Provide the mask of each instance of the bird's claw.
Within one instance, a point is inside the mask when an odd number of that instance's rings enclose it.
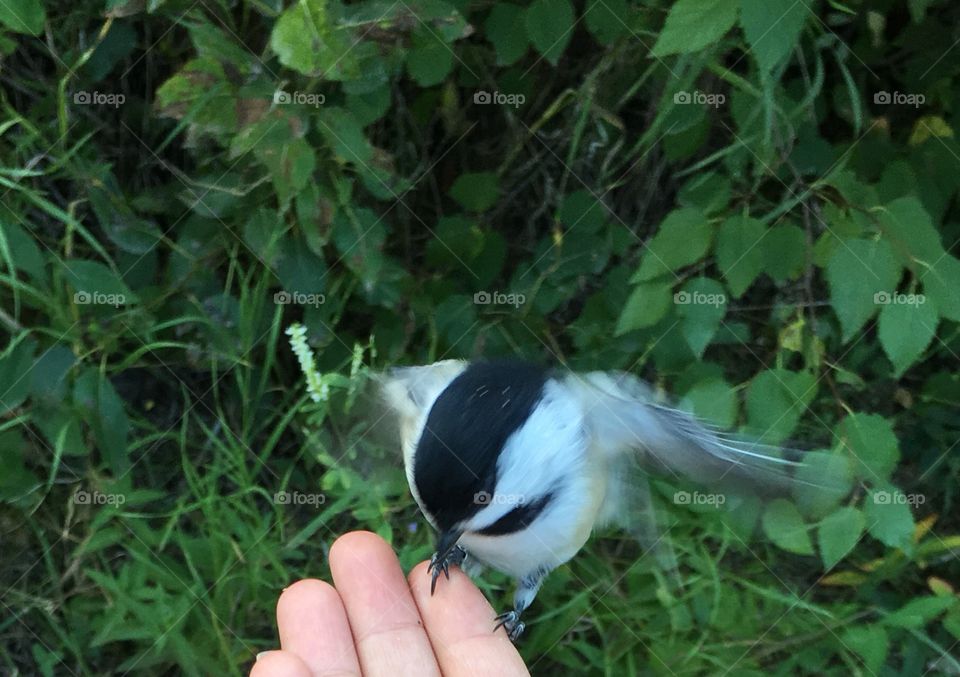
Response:
[[[439,553],[434,553],[428,567],[428,573],[432,573],[431,580],[431,596],[434,593],[437,581],[441,572],[442,572],[447,580],[449,580],[449,567],[451,564],[455,566],[460,566],[466,557],[466,552],[461,546],[457,545],[444,557],[441,558]]]
[[[509,639],[515,643],[525,630],[525,624],[520,621],[520,613],[515,610],[511,610],[500,614],[495,618],[497,622],[494,628],[494,632],[502,626],[506,632]]]

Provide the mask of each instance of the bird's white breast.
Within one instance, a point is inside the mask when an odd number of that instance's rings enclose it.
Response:
[[[558,381],[548,380],[544,388],[544,396],[524,425],[509,438],[498,462],[498,478],[495,490],[487,505],[469,520],[461,544],[473,555],[490,566],[515,576],[523,576],[541,567],[551,569],[568,560],[581,548],[588,538],[604,495],[604,460],[591,452],[591,440],[583,425],[584,417],[579,402]],[[555,494],[547,507],[525,530],[504,535],[488,536],[472,533],[492,524],[512,510],[519,501],[532,502],[550,492]]]

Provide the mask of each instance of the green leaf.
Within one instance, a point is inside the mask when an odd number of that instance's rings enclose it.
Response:
[[[136,302],[137,298],[118,275],[105,265],[94,261],[70,260],[64,262],[66,267],[65,279],[77,292],[74,296],[74,302],[80,305],[90,304],[119,306]]]
[[[450,196],[466,209],[475,212],[484,212],[495,204],[499,196],[498,179],[496,174],[491,172],[481,172],[479,173],[465,173],[460,175],[450,189]]]
[[[587,231],[593,233],[601,229],[608,221],[607,210],[604,206],[594,195],[582,189],[565,196],[559,210],[557,218],[567,231],[574,228],[580,231]]]
[[[258,159],[267,167],[270,172],[274,189],[281,204],[285,204],[307,186],[311,179],[316,166],[316,157],[310,144],[303,138],[293,137],[278,145],[264,144],[258,147],[256,153]]]
[[[362,127],[353,115],[345,109],[334,107],[324,109],[321,116],[318,120],[320,132],[331,146],[334,152],[342,161],[363,166],[370,162],[373,155],[373,149],[365,135]]]
[[[443,81],[451,71],[454,61],[454,55],[451,47],[442,42],[439,38],[424,28],[420,27],[413,33],[411,46],[407,54],[406,64],[408,73],[421,87],[430,87]]]
[[[653,56],[659,57],[677,53],[685,54],[695,52],[718,42],[733,26],[737,18],[738,0],[678,0],[671,8],[659,37],[651,52]]]
[[[945,255],[936,260],[932,267],[923,269],[920,276],[924,292],[928,299],[932,301],[942,317],[955,321],[960,323],[960,260],[951,255]]]
[[[895,376],[899,377],[921,356],[933,338],[939,321],[937,311],[933,303],[922,296],[899,294],[890,298],[891,302],[883,306],[878,320],[878,333],[881,345],[894,367]],[[911,299],[916,302],[895,302],[899,299]]]
[[[913,541],[914,523],[912,515],[906,501],[897,499],[905,496],[897,490],[878,489],[870,491],[864,502],[864,510],[866,518],[868,531],[874,538],[891,547],[908,550],[912,547]]]
[[[237,122],[237,107],[236,94],[232,92],[222,64],[210,58],[197,58],[189,61],[158,88],[155,98],[159,114],[176,119],[189,118],[191,124],[200,129],[214,133],[236,130]]]
[[[803,555],[814,555],[813,545],[802,517],[795,506],[785,499],[777,499],[768,506],[763,515],[762,520],[763,531],[770,540],[783,550]]]
[[[31,387],[30,373],[34,366],[34,354],[36,346],[32,339],[22,340],[0,359],[0,415],[6,416],[22,404],[29,394]]]
[[[41,485],[36,476],[28,470],[23,460],[23,452],[26,445],[20,433],[16,430],[7,430],[0,433],[0,467],[3,471],[0,475],[0,502],[13,502],[25,496]]]
[[[0,218],[0,259],[8,265],[24,272],[36,280],[44,278],[44,260],[35,238],[30,235],[16,221]],[[9,203],[6,209],[10,209]]]
[[[889,244],[883,240],[849,239],[841,242],[828,261],[826,270],[832,304],[840,322],[845,343],[878,311],[877,300],[881,294],[891,294],[895,289],[901,275],[902,267],[896,260]]]
[[[854,486],[854,477],[853,464],[846,454],[821,451],[809,451],[804,453],[802,465],[796,469],[794,476],[797,481],[792,489],[797,505],[805,515],[812,519],[819,519],[833,513],[849,495]]]
[[[685,393],[681,404],[700,418],[722,428],[732,428],[736,421],[737,403],[736,391],[725,381],[719,378],[709,378],[696,384]]]
[[[911,600],[898,610],[883,619],[883,624],[890,627],[909,628],[918,628],[922,627],[958,603],[958,599],[953,596],[927,596]]]
[[[712,215],[723,211],[729,203],[732,190],[732,183],[728,175],[718,172],[699,172],[691,177],[680,189],[677,196],[678,205],[697,207],[707,215]]]
[[[888,480],[900,457],[898,440],[893,430],[892,423],[880,415],[857,413],[845,418],[840,424],[837,432],[844,446],[854,458],[858,477],[874,484],[882,484]]]
[[[817,386],[815,376],[805,372],[794,372],[783,369],[772,369],[761,372],[752,380],[747,393],[747,405],[748,419],[752,429],[766,442],[774,443],[784,440],[793,432],[801,416],[816,394]]]
[[[357,68],[349,34],[335,25],[328,11],[338,6],[323,0],[299,0],[284,11],[275,23],[270,38],[270,45],[283,65],[309,76],[320,76],[326,79],[343,80]]]
[[[856,625],[851,627],[844,633],[842,642],[864,659],[865,667],[870,674],[879,675],[886,658],[889,647],[889,640],[886,632],[881,626],[874,624],[868,625]]]
[[[792,0],[740,0],[740,24],[743,29],[752,54],[761,68],[769,73],[794,49],[805,22],[812,10],[805,3]]]
[[[84,413],[86,420],[94,434],[95,440],[103,458],[108,464],[115,477],[122,477],[130,467],[127,442],[130,426],[122,401],[110,381],[94,369],[87,369],[78,376],[74,386],[74,399]]]
[[[112,242],[125,251],[137,254],[144,254],[154,248],[162,237],[162,232],[156,224],[138,216],[126,201],[114,176],[108,173],[99,184],[88,185],[87,196],[101,226]]]
[[[534,0],[531,5],[527,8],[525,16],[525,24],[528,36],[535,49],[547,59],[551,64],[556,65],[559,59],[573,35],[573,31],[575,15],[573,6],[570,0]]]
[[[3,0],[0,4],[0,23],[17,33],[26,33],[37,37],[42,31],[46,16],[41,0]]]
[[[674,301],[677,305],[678,314],[683,318],[681,328],[684,336],[695,355],[700,358],[716,332],[726,312],[726,297],[723,286],[714,279],[699,277],[690,280],[682,286],[681,291],[674,295]]]
[[[588,30],[601,45],[609,45],[628,30],[624,20],[630,11],[626,0],[590,0],[584,12],[584,18]]]
[[[699,209],[692,208],[680,208],[669,213],[660,226],[657,233],[645,246],[643,259],[637,273],[632,277],[631,282],[650,280],[700,260],[706,254],[710,247],[712,232],[709,222]]]
[[[763,270],[764,256],[760,243],[766,232],[764,224],[758,220],[747,216],[737,215],[729,218],[720,227],[717,237],[716,253],[717,263],[725,278],[734,297],[740,297]]]
[[[52,346],[37,358],[32,368],[30,388],[32,396],[47,400],[48,404],[55,405],[59,404],[66,394],[67,378],[68,372],[76,362],[76,358],[71,350],[66,346],[61,344],[57,344]]]
[[[879,214],[879,222],[885,237],[889,239],[897,256],[907,265],[913,265],[915,259],[929,266],[941,258],[945,252],[938,232],[930,216],[918,198],[913,195],[892,200]]]
[[[763,238],[760,245],[763,256],[763,269],[771,278],[780,283],[798,278],[806,266],[806,240],[804,232],[798,226],[787,224],[772,227]]]
[[[618,321],[615,333],[618,336],[636,329],[652,326],[665,316],[672,300],[671,287],[668,283],[643,283],[636,286],[627,301]]]
[[[499,2],[494,5],[485,24],[485,33],[494,46],[497,57],[497,65],[502,66],[512,65],[526,53],[529,44],[523,18],[524,8],[510,3]]]
[[[327,269],[324,260],[314,254],[300,238],[287,235],[280,242],[278,261],[275,271],[284,291],[291,295],[290,299],[296,303],[316,304],[325,301],[323,294],[326,289],[326,275]],[[300,301],[296,299],[306,296],[306,301]]]
[[[825,570],[831,569],[852,550],[859,540],[864,530],[864,517],[860,511],[852,507],[843,507],[838,510],[823,520],[818,529],[818,542]]]

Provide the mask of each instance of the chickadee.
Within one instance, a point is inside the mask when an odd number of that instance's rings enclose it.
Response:
[[[519,360],[476,361],[445,360],[430,365],[394,369],[380,379],[384,399],[398,415],[406,475],[411,491],[424,516],[439,533],[437,548],[431,562],[431,594],[440,574],[468,557],[518,579],[512,610],[497,616],[494,631],[502,625],[513,641],[525,630],[520,615],[531,605],[546,575],[578,553],[595,527],[613,523],[629,509],[630,491],[623,480],[631,464],[660,469],[703,484],[714,484],[726,475],[765,484],[781,481],[786,467],[798,463],[775,456],[773,448],[734,440],[684,412],[659,403],[650,387],[630,374],[613,372],[559,373]]]

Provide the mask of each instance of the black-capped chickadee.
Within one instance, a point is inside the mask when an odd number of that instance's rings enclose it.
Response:
[[[380,378],[385,400],[398,416],[406,474],[412,494],[426,518],[440,534],[431,564],[433,592],[439,574],[469,558],[518,579],[513,610],[497,616],[495,629],[502,625],[513,640],[523,632],[522,612],[530,606],[546,574],[576,555],[597,525],[622,524],[622,516],[630,510],[630,487],[624,480],[632,465],[662,470],[699,483],[715,485],[722,477],[776,485],[795,461],[779,458],[772,447],[739,441],[704,424],[688,414],[660,403],[650,387],[632,375],[616,372],[562,373],[520,360],[465,361],[447,360],[424,366],[397,368]]]

